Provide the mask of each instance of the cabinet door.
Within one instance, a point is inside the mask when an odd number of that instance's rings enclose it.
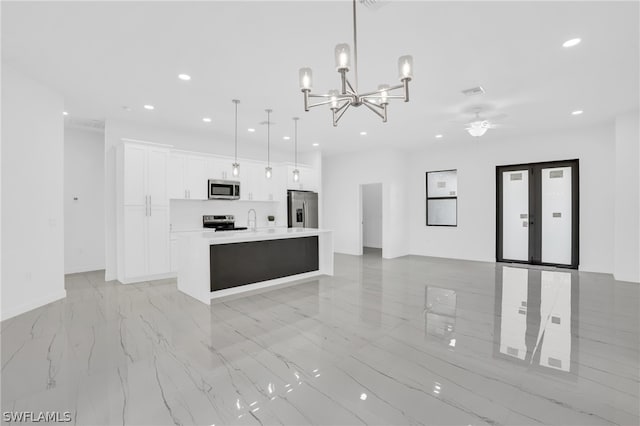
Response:
[[[177,272],[179,268],[178,265],[178,240],[175,238],[171,238],[170,243],[170,272]]]
[[[231,173],[232,169],[232,161],[226,159],[213,157],[207,160],[207,164],[206,169],[208,174],[207,179],[220,179],[239,180],[233,177]],[[240,171],[241,177],[244,171],[243,168],[244,164],[241,164]]]
[[[314,191],[318,191],[319,187],[319,180],[317,171],[310,167],[304,166],[299,168],[301,176],[301,180],[304,175],[303,188],[305,190]]]
[[[127,278],[143,276],[147,274],[146,261],[146,229],[147,215],[148,207],[144,206],[124,206],[124,274]]]
[[[169,190],[169,198],[174,199],[185,199],[187,194],[184,176],[185,174],[185,155],[171,154],[169,158],[168,186]]]
[[[147,193],[146,190],[146,148],[143,146],[126,144],[124,147],[124,163],[123,167],[124,177],[124,205],[145,205]]]
[[[191,156],[186,156],[186,188],[188,192],[188,199],[204,200],[207,199],[207,161],[205,157]]]
[[[150,197],[151,204],[156,205],[168,205],[168,190],[167,183],[168,161],[169,154],[167,149],[152,148],[148,148],[147,173],[147,192]]]
[[[157,207],[150,207],[150,214],[147,219],[147,242],[148,264],[148,275],[167,273],[170,269],[170,251],[169,214],[169,210],[167,206]]]

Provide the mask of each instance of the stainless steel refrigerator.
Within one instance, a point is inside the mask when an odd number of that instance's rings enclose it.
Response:
[[[288,227],[293,228],[297,227],[304,228],[318,228],[318,194],[310,191],[301,191],[289,190],[287,194],[288,210]]]

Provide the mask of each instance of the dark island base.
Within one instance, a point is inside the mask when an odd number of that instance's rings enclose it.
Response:
[[[215,291],[319,270],[319,249],[317,236],[305,237],[213,245],[210,246],[210,291]]]

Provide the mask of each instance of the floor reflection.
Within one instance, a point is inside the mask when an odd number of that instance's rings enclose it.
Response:
[[[451,347],[455,347],[456,341],[455,335],[457,296],[456,292],[449,289],[427,286],[425,289],[425,307],[424,311],[425,325],[425,337],[431,336],[440,339]]]
[[[547,372],[562,372],[577,374],[578,300],[578,273],[529,269],[515,267],[499,266],[496,272],[494,353],[495,357],[509,360]]]

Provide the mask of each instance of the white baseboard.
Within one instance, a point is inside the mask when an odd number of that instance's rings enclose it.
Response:
[[[62,289],[62,290],[56,292],[48,295],[39,297],[21,305],[12,307],[11,309],[2,309],[2,321],[29,311],[64,298],[66,297],[66,290]]]
[[[67,269],[65,269],[65,275],[77,273],[90,272],[94,271],[103,270],[105,269],[104,265],[95,265],[91,266],[85,266],[71,267]]]

